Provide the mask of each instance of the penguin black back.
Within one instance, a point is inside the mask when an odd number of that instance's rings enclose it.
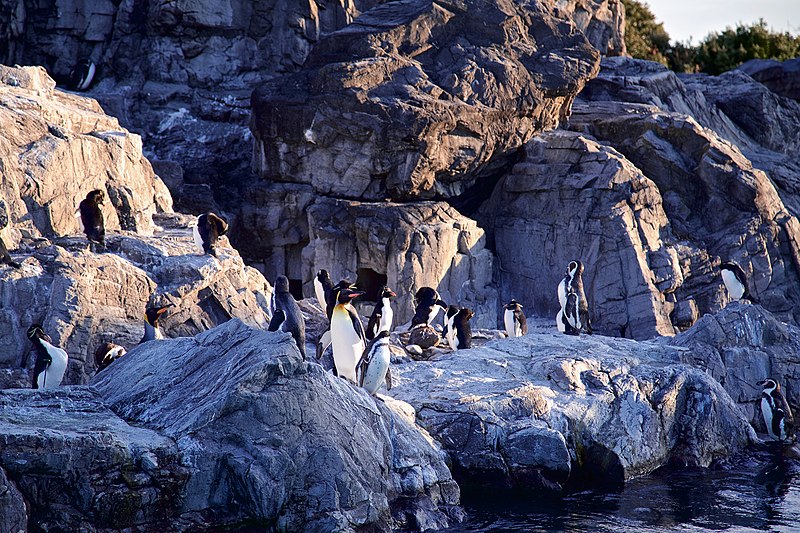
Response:
[[[325,312],[327,312],[328,304],[328,293],[333,287],[333,283],[327,270],[323,269],[319,270],[314,279],[314,288],[316,297],[321,309]]]
[[[85,199],[80,202],[79,207],[81,221],[83,225],[84,232],[91,244],[96,243],[105,249],[105,233],[104,218],[101,207],[104,203],[105,197],[104,191],[97,189],[88,193]]]
[[[527,334],[527,323],[526,318],[522,310],[523,306],[513,298],[509,303],[504,306],[504,326],[509,337],[514,337]]]
[[[457,342],[457,348],[462,349],[471,348],[472,336],[471,325],[470,327],[469,320],[474,316],[474,312],[468,308],[461,308],[453,319],[453,324],[456,333],[455,335]]]
[[[67,367],[68,359],[66,351],[52,344],[52,340],[44,331],[40,324],[32,324],[27,331],[27,335],[36,348],[37,352],[37,356],[32,377],[32,387],[35,389],[56,387],[60,385]]]
[[[204,253],[216,256],[216,245],[219,238],[227,233],[228,229],[228,224],[224,219],[212,212],[202,214],[198,217],[197,230],[201,239],[201,242]]]
[[[576,335],[582,330],[589,334],[593,333],[590,321],[588,303],[584,290],[582,275],[584,271],[584,266],[581,261],[575,260],[570,263],[568,270],[570,277],[567,288],[567,303],[564,314],[573,326],[580,324],[574,329],[577,329]]]
[[[766,379],[757,384],[763,387],[761,399],[761,411],[770,436],[774,439],[786,442],[794,439],[794,420],[792,412],[778,382],[773,379]]]
[[[305,325],[303,316],[297,303],[291,294],[289,288],[289,280],[284,276],[278,276],[275,285],[274,299],[275,305],[275,314],[272,318],[280,323],[277,326],[277,330],[291,333],[303,358],[305,359]],[[272,320],[269,327],[269,331],[275,331]]]
[[[96,70],[96,66],[93,61],[87,59],[79,61],[70,73],[70,89],[78,91],[84,91],[89,88],[94,78]]]
[[[411,323],[412,327],[423,324],[430,325],[433,320],[440,309],[447,310],[447,304],[441,300],[438,292],[434,289],[430,287],[421,287],[416,293],[414,298],[415,314]]]
[[[390,303],[391,298],[393,298],[397,295],[388,287],[383,287],[378,300],[369,319],[366,331],[366,338],[370,340],[374,339],[381,330],[390,331],[393,316],[393,312]]]

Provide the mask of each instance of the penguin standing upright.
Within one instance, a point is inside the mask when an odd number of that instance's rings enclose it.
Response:
[[[474,316],[474,312],[468,308],[461,308],[452,319],[453,329],[456,334],[451,337],[453,340],[450,344],[451,348],[454,350],[471,348],[472,336],[471,326],[469,324],[469,320]]]
[[[566,290],[566,303],[563,308],[566,321],[573,330],[566,332],[577,335],[582,331],[592,335],[592,330],[589,317],[588,304],[584,291],[582,279],[582,275],[584,268],[581,261],[571,261],[568,270],[570,277]]]
[[[757,384],[763,388],[760,403],[761,411],[769,434],[772,439],[785,442],[794,438],[794,422],[792,413],[787,401],[781,391],[780,385],[774,379],[766,379]]]
[[[78,208],[83,231],[89,240],[91,249],[96,245],[100,245],[101,251],[105,251],[105,235],[104,218],[101,207],[104,203],[105,198],[105,194],[102,190],[98,189],[88,193],[85,199],[81,201]]]
[[[159,340],[164,339],[164,336],[160,329],[159,321],[164,312],[172,306],[172,303],[165,306],[149,306],[146,310],[144,320],[144,335],[139,343],[143,343],[152,340]]]
[[[730,261],[721,263],[720,268],[722,278],[730,298],[737,301],[743,299],[754,300],[748,288],[747,278],[742,268],[735,262]]]
[[[96,66],[93,61],[86,59],[78,62],[70,73],[70,88],[77,91],[84,91],[89,88],[94,78],[96,71]]]
[[[412,327],[423,324],[430,326],[433,321],[440,310],[447,310],[447,304],[441,300],[438,292],[434,289],[430,287],[421,287],[416,293],[414,299],[415,313],[411,323]]]
[[[275,285],[275,289],[273,294],[274,312],[268,328],[269,331],[276,331],[289,332],[294,339],[304,360],[305,358],[305,323],[304,318],[297,303],[291,294],[289,288],[289,282],[287,276],[278,276]]]
[[[328,305],[328,301],[326,295],[333,287],[333,283],[327,270],[321,269],[316,275],[313,280],[315,295],[321,309],[326,312]]]
[[[53,345],[51,339],[44,331],[41,325],[37,324],[33,324],[28,328],[27,333],[28,337],[35,346],[37,350],[37,355],[33,374],[32,387],[35,389],[45,389],[54,388],[60,386],[62,380],[66,370],[68,361],[68,356],[65,350]]]
[[[444,326],[442,336],[451,348],[455,350],[454,346],[456,342],[456,334],[457,332],[455,328],[454,321],[456,316],[460,310],[457,306],[450,304],[447,309],[444,320]]]
[[[112,363],[127,353],[126,352],[125,348],[113,343],[107,342],[100,345],[95,352],[95,360],[97,367],[96,373],[98,373],[107,367]]]
[[[385,380],[388,391],[392,386],[392,381],[390,367],[390,361],[391,357],[389,340],[390,334],[388,330],[380,330],[377,335],[369,344],[364,351],[357,365],[357,369],[358,385],[366,389],[373,396]]]
[[[393,312],[390,300],[397,295],[388,287],[383,287],[378,301],[368,322],[366,330],[366,338],[369,340],[375,339],[380,331],[390,331],[393,319]]]
[[[569,322],[566,315],[567,298],[573,276],[577,271],[578,265],[578,261],[571,261],[568,265],[565,275],[560,282],[557,289],[560,309],[556,317],[556,324],[559,332],[573,335],[577,334]]]
[[[364,295],[364,291],[359,291],[347,287],[338,291],[337,302],[333,309],[330,324],[330,337],[333,348],[333,357],[338,376],[346,378],[356,384],[355,366],[365,349],[366,342],[364,329],[357,312],[351,302],[356,296]]]
[[[513,299],[504,307],[504,325],[508,337],[518,337],[527,334],[527,323],[526,318],[522,310],[523,305]]]
[[[209,254],[216,257],[216,245],[219,238],[227,233],[228,229],[228,225],[226,221],[211,211],[203,214],[198,217],[197,224],[194,228],[193,233],[195,242],[202,250],[204,254]]]

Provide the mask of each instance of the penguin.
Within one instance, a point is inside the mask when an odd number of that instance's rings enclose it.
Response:
[[[468,321],[474,316],[474,312],[468,308],[461,308],[454,316],[452,320],[454,335],[450,334],[453,340],[450,344],[451,348],[454,350],[471,348],[472,336],[471,328]]]
[[[108,342],[100,345],[95,352],[95,360],[97,367],[96,373],[98,373],[107,367],[112,363],[127,353],[126,352],[125,348],[119,345]]]
[[[430,326],[441,308],[447,310],[447,304],[441,300],[438,292],[434,289],[430,287],[421,287],[416,293],[414,299],[415,313],[411,323],[412,327],[419,325],[426,325]]]
[[[365,389],[373,396],[385,381],[387,390],[392,389],[392,382],[390,366],[390,361],[391,357],[389,340],[390,334],[388,330],[380,330],[377,335],[369,344],[364,351],[357,365],[356,370],[359,385]]]
[[[21,267],[20,263],[14,261],[10,255],[8,250],[2,238],[0,236],[0,264],[4,264],[8,265],[13,268],[17,269]]]
[[[327,270],[321,269],[316,275],[313,280],[315,295],[321,309],[326,312],[328,306],[326,295],[333,287],[333,283]]]
[[[44,331],[41,325],[37,324],[33,324],[28,328],[27,333],[28,337],[35,346],[37,350],[37,355],[33,374],[32,387],[35,389],[45,389],[54,388],[60,386],[65,372],[67,368],[68,358],[66,351],[52,344],[52,340]]]
[[[565,275],[560,282],[557,289],[560,309],[556,316],[556,324],[559,332],[574,335],[574,330],[567,320],[565,315],[565,311],[567,300],[568,289],[572,276],[577,269],[577,261],[571,261],[568,266]]]
[[[566,302],[563,307],[563,311],[567,322],[574,331],[565,331],[570,334],[578,335],[582,330],[589,334],[593,333],[589,317],[588,306],[583,286],[582,275],[584,268],[581,261],[571,261],[568,268],[569,280],[566,287]]]
[[[770,437],[774,440],[786,442],[794,437],[794,422],[792,413],[787,401],[781,391],[780,385],[774,379],[765,379],[757,384],[763,388],[760,405],[762,414]]]
[[[456,331],[454,323],[455,318],[460,309],[456,306],[451,304],[447,308],[444,321],[444,328],[442,334],[442,336],[447,343],[452,347],[456,341]]]
[[[228,224],[224,219],[212,212],[202,214],[198,217],[197,224],[193,230],[193,235],[195,243],[201,248],[204,254],[209,254],[216,257],[216,245],[219,237],[225,235],[228,230]]]
[[[746,299],[754,301],[748,290],[747,279],[743,269],[735,262],[730,261],[721,263],[720,268],[723,281],[731,300],[737,300]]]
[[[376,338],[378,333],[382,331],[390,331],[393,319],[393,312],[390,299],[396,297],[396,293],[388,287],[383,287],[381,291],[380,297],[367,324],[366,335],[367,340],[372,340]]]
[[[557,328],[560,333],[571,334],[571,335],[575,334],[574,330],[568,321],[564,313],[564,309],[563,308],[558,311],[556,318],[556,322]]]
[[[103,190],[97,189],[88,193],[85,199],[80,202],[78,209],[82,226],[82,230],[87,237],[90,243],[90,249],[94,244],[99,244],[103,252],[105,249],[105,236],[104,217],[100,206],[104,205],[105,195]]]
[[[324,308],[329,322],[327,328],[318,341],[316,355],[317,360],[321,359],[324,353],[331,344],[331,336],[330,323],[335,305],[337,304],[338,297],[340,292],[345,289],[349,289],[356,290],[356,287],[348,280],[342,280],[325,292],[324,297],[326,304]],[[334,366],[333,371],[336,376],[336,369]]]
[[[70,73],[70,87],[76,91],[85,91],[90,87],[96,72],[96,66],[93,61],[87,59],[79,61]]]
[[[522,310],[523,305],[513,299],[504,308],[504,323],[506,332],[508,337],[518,337],[527,334],[527,323],[526,318]]]
[[[173,305],[169,304],[165,306],[149,306],[146,310],[144,318],[144,335],[139,344],[153,340],[161,340],[165,338],[160,329],[159,321],[163,313]]]
[[[330,336],[333,349],[333,356],[338,376],[346,378],[356,384],[355,366],[358,360],[365,350],[366,344],[365,334],[363,326],[356,310],[351,303],[354,298],[365,293],[348,287],[338,291],[337,302],[333,310],[330,323]]]
[[[275,289],[273,293],[274,311],[272,318],[268,327],[268,331],[276,331],[289,332],[293,337],[304,360],[306,356],[305,351],[305,325],[304,318],[296,301],[289,291],[289,282],[287,277],[280,275],[275,282]]]

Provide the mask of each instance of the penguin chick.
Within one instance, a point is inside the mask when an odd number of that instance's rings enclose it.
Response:
[[[373,396],[385,381],[387,390],[391,390],[392,384],[390,365],[391,356],[389,339],[390,335],[389,330],[380,330],[377,335],[369,344],[364,351],[357,365],[356,370],[359,385],[365,389]]]
[[[33,324],[28,328],[27,333],[28,337],[37,349],[37,355],[33,374],[32,387],[35,389],[45,389],[54,388],[60,386],[67,368],[68,358],[66,351],[52,344],[52,340],[44,331],[41,325],[37,324]]]
[[[160,329],[159,321],[162,316],[173,304],[169,304],[164,306],[149,306],[146,310],[144,320],[144,335],[139,344],[152,340],[161,340],[165,338]]]
[[[526,318],[522,310],[523,305],[513,299],[504,307],[504,325],[508,337],[518,337],[527,334],[527,323]]]
[[[100,345],[95,352],[95,360],[97,367],[96,373],[98,373],[107,367],[112,363],[127,353],[126,352],[125,348],[119,345],[108,342]]]
[[[447,304],[441,300],[438,292],[434,289],[430,287],[421,287],[416,293],[414,299],[415,313],[411,323],[412,327],[424,324],[430,326],[440,310],[447,310]]]
[[[80,202],[79,207],[80,220],[82,225],[82,229],[90,243],[90,248],[94,248],[98,244],[101,251],[105,251],[105,234],[104,217],[101,208],[105,200],[105,195],[104,191],[97,189],[88,193],[85,199]]]
[[[380,331],[390,331],[393,319],[393,312],[390,300],[397,295],[388,287],[383,287],[378,301],[368,322],[366,330],[366,338],[369,340],[375,339]]]
[[[469,320],[474,316],[474,312],[468,308],[461,308],[452,319],[455,335],[451,336],[454,340],[450,344],[451,348],[454,350],[471,348],[472,336],[471,326],[469,324]]]
[[[276,331],[289,332],[293,337],[304,360],[305,360],[305,325],[304,318],[296,301],[289,291],[289,282],[287,276],[278,276],[275,285],[273,296],[274,307],[275,311],[268,327],[269,331]]]
[[[757,384],[763,388],[760,404],[762,414],[770,437],[774,440],[788,442],[794,438],[794,422],[791,410],[782,392],[779,384],[774,379],[765,379]]]
[[[201,248],[204,254],[209,254],[216,257],[216,245],[219,238],[227,233],[228,229],[228,224],[224,219],[212,212],[201,214],[198,218],[197,224],[193,230],[193,234],[196,245]]]

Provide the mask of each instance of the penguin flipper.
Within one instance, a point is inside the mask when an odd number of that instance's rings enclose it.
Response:
[[[392,389],[392,381],[391,368],[387,368],[386,377],[385,375],[385,380],[387,391]]]
[[[268,331],[273,332],[278,331],[281,326],[285,320],[285,316],[284,312],[280,309],[275,309],[275,310],[271,319],[268,327]]]
[[[330,328],[323,333],[323,334],[317,344],[316,359],[320,360],[325,352],[332,342]],[[334,364],[334,374],[337,375],[335,366]]]
[[[371,316],[368,323],[365,334],[367,340],[373,340],[377,334],[378,324],[379,326],[382,313],[378,310],[377,305]]]
[[[354,329],[358,335],[361,340],[366,342],[366,336],[365,332],[364,327],[360,319],[356,310],[351,306],[346,306],[349,315]]]

